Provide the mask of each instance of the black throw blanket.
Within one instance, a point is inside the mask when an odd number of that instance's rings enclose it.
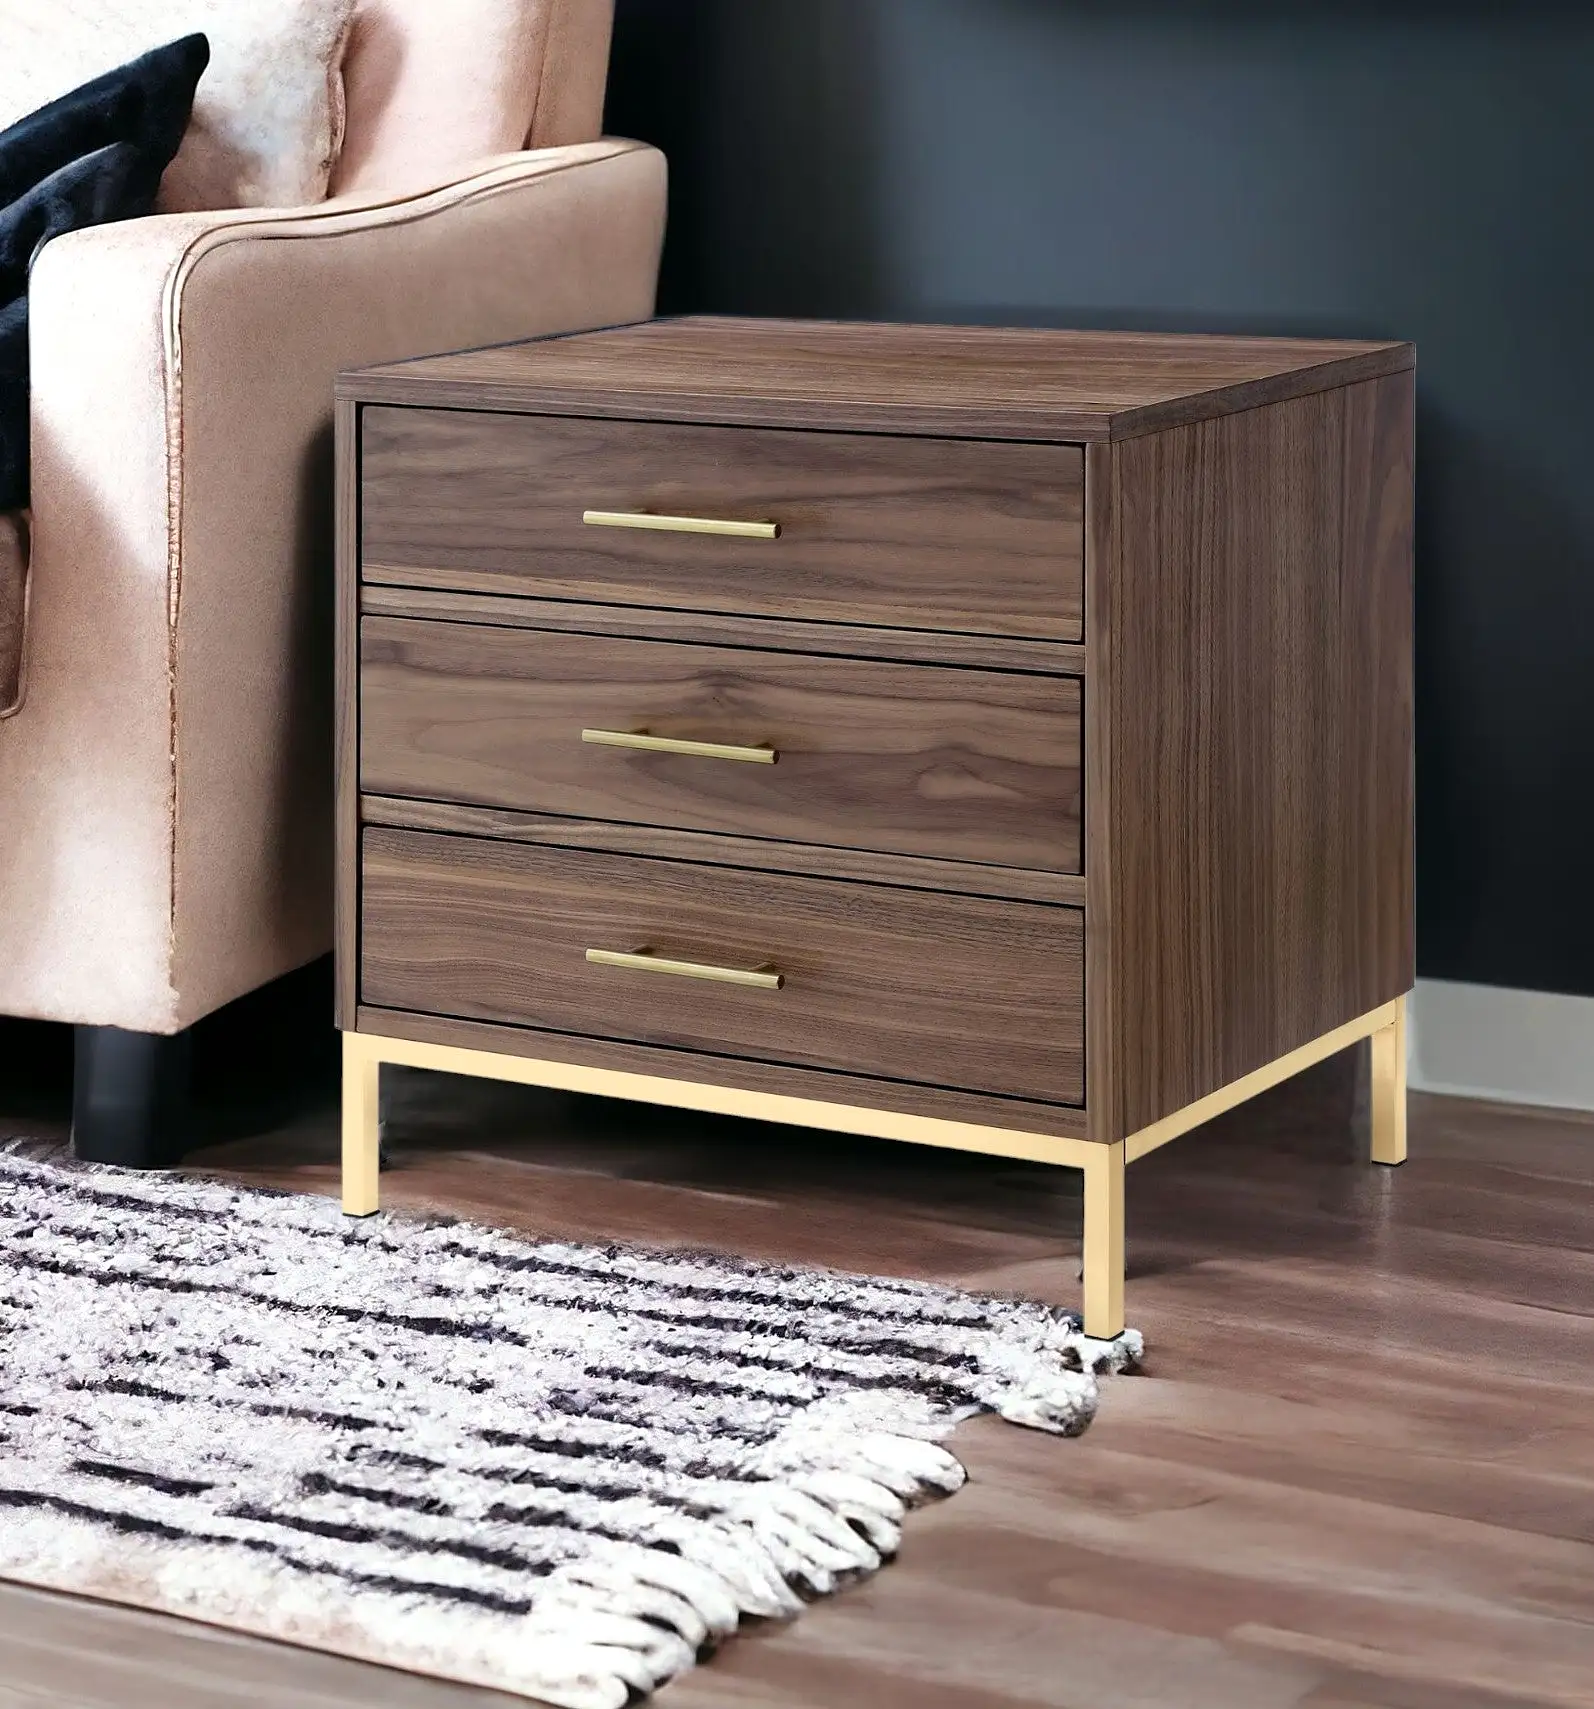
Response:
[[[152,51],[58,99],[0,133],[0,512],[28,505],[28,276],[32,261],[45,241],[74,229],[147,214],[152,210],[162,174],[179,148],[189,120],[196,87],[210,57],[206,36],[194,34]]]

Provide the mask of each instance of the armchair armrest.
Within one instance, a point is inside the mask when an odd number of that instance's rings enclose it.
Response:
[[[68,235],[42,251],[30,286],[33,392],[33,546],[27,704],[0,728],[0,872],[8,883],[8,919],[0,919],[0,1010],[169,1032],[331,945],[331,425],[333,378],[338,369],[409,355],[646,318],[652,309],[665,203],[663,157],[644,145],[607,141],[501,157],[467,180],[373,206],[345,198],[305,210],[165,216]]]

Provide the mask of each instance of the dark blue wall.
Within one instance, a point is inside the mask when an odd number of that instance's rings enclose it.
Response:
[[[662,309],[1406,337],[1419,344],[1418,967],[1426,975],[1594,994],[1594,156],[1594,5],[1528,0],[1229,0],[620,0],[609,128],[658,141],[673,158],[672,223]]]

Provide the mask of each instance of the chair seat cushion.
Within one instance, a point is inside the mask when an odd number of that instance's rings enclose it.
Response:
[[[356,0],[21,0],[0,0],[0,126],[8,125],[78,85],[181,34],[204,32],[212,54],[181,149],[165,175],[155,207],[162,212],[303,205],[323,200],[343,135],[342,59]]]
[[[0,133],[0,512],[27,504],[28,398],[27,287],[32,260],[43,244],[67,231],[150,213],[163,174],[183,139],[196,87],[210,55],[204,35],[194,35],[159,48],[59,98]]]

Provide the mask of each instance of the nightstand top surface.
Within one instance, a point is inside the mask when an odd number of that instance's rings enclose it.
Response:
[[[1380,376],[1413,366],[1414,348],[1406,343],[698,317],[686,317],[401,361],[340,376],[338,396],[364,402],[645,419],[1059,441],[1117,440]]]

